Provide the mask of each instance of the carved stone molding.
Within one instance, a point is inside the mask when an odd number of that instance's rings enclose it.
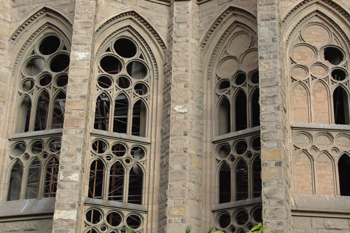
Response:
[[[113,17],[105,22],[100,26],[98,28],[96,31],[98,37],[100,35],[102,31],[114,24],[127,18],[132,18],[136,20],[141,25],[147,29],[163,50],[166,50],[166,46],[162,39],[155,29],[144,18],[134,11],[128,11]]]
[[[293,32],[298,29],[299,25],[306,21],[314,16],[319,16],[329,23],[331,25],[337,29],[337,30],[342,36],[346,41],[348,46],[350,46],[350,41],[348,37],[341,27],[333,20],[325,14],[322,12],[318,10],[315,11],[310,13],[302,18],[293,28],[286,41],[286,45],[287,45],[291,42],[290,41],[291,36],[295,33]]]
[[[12,34],[10,38],[10,42],[15,42],[19,37],[19,35],[26,31],[29,26],[33,24],[33,22],[34,22],[48,15],[53,16],[56,18],[60,18],[65,24],[70,26],[71,28],[71,23],[61,14],[58,12],[46,7],[44,7],[38,11],[28,18],[25,22],[20,25],[16,31]]]
[[[329,6],[331,8],[335,11],[339,13],[346,19],[350,22],[350,14],[346,11],[339,5],[331,0],[304,0],[297,5],[286,15],[282,21],[282,27],[285,26],[286,23],[292,15],[297,14],[298,14],[299,11],[304,10],[302,9],[306,7],[305,6],[313,3],[322,2]]]
[[[16,59],[14,63],[12,71],[12,75],[14,75],[17,69],[18,64],[23,54],[26,50],[28,47],[37,36],[44,31],[49,28],[53,29],[56,31],[57,31],[63,35],[65,35],[65,33],[55,25],[49,22],[47,22],[37,29],[25,42],[22,46],[16,57]]]
[[[200,45],[201,49],[203,50],[207,45],[209,41],[210,37],[216,33],[219,27],[231,14],[234,15],[244,15],[248,18],[256,20],[256,17],[252,14],[242,9],[233,7],[230,7],[220,15],[217,19],[212,25],[206,34]]]

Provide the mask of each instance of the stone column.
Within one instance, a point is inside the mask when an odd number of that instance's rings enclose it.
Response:
[[[0,0],[1,11],[0,16],[0,78],[0,154],[2,155],[0,158],[0,174],[5,174],[7,170],[7,162],[3,162],[8,158],[6,151],[8,147],[8,130],[13,123],[11,116],[9,118],[8,109],[12,108],[10,97],[14,95],[10,94],[13,93],[10,89],[11,84],[10,65],[11,59],[8,58],[13,56],[8,51],[8,45],[10,29],[11,15],[10,16],[11,8],[11,0]],[[0,199],[2,194],[6,195],[6,191],[4,190],[5,176],[3,175],[0,180]]]
[[[93,42],[94,25],[97,1],[93,0],[76,0],[75,15],[73,29],[73,33],[68,86],[62,142],[62,148],[60,158],[60,168],[58,182],[58,186],[54,216],[53,232],[82,232],[79,226],[82,216],[80,212],[81,202],[82,198],[81,195],[83,187],[83,171],[84,159],[86,155],[86,140],[88,132],[88,115],[90,103],[90,94],[91,62],[93,51],[92,40]]]
[[[191,226],[191,232],[201,232],[201,200],[202,184],[201,180],[202,174],[202,149],[203,111],[202,107],[203,99],[203,79],[199,77],[198,60],[199,53],[198,22],[198,6],[196,0],[188,1],[173,1],[170,10],[171,17],[169,25],[169,38],[168,71],[164,86],[169,88],[165,96],[165,101],[171,101],[170,105],[165,107],[168,112],[169,131],[168,148],[168,168],[166,172],[168,176],[167,181],[166,204],[165,211],[166,226],[160,226],[159,232],[164,232],[173,233],[184,232],[187,226]]]
[[[263,232],[291,232],[291,210],[289,189],[290,191],[287,137],[288,131],[286,126],[287,122],[286,103],[286,85],[284,75],[284,49],[280,29],[279,0],[258,0],[258,35],[260,86],[261,126],[261,139],[262,145],[261,149],[262,165],[262,183],[263,215],[264,223],[268,228]]]

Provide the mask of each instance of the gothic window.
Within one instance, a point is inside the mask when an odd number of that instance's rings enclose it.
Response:
[[[65,93],[68,80],[69,52],[67,43],[57,35],[51,35],[43,38],[33,46],[32,51],[27,57],[20,73],[21,79],[18,93],[20,97],[17,118],[17,122],[16,133],[35,131],[40,131],[55,128],[62,128],[64,120],[64,112],[66,97]]]
[[[101,56],[99,63],[99,74],[97,78],[97,86],[100,91],[96,100],[94,129],[105,130],[113,132],[145,137],[147,136],[147,124],[150,87],[150,68],[142,53],[141,48],[132,40],[128,38],[120,38],[110,43]]]
[[[145,201],[145,185],[146,177],[145,170],[148,159],[150,145],[149,140],[149,108],[151,101],[151,94],[153,79],[150,59],[142,43],[130,37],[122,36],[110,39],[101,47],[96,64],[96,92],[94,120],[94,129],[92,134],[91,153],[91,159],[88,165],[90,169],[88,191],[88,202],[93,203],[93,207],[86,205],[86,216],[85,223],[87,232],[99,232],[104,229],[109,232],[122,232],[131,227],[138,231],[142,230],[145,211],[140,213],[140,209],[144,209]]]
[[[259,129],[260,121],[259,90],[258,56],[256,39],[252,33],[238,27],[231,37],[227,39],[219,53],[217,60],[217,66],[215,76],[216,93],[215,98],[217,108],[215,117],[216,121],[216,134],[219,136],[217,142],[214,136],[214,143],[216,147],[217,175],[217,185],[218,189],[217,204],[213,210],[216,215],[216,228],[225,232],[245,232],[250,230],[252,226],[262,221],[261,216],[261,179],[260,174],[261,170]]]
[[[338,162],[339,176],[340,194],[340,195],[345,196],[350,196],[350,156],[346,154],[342,155]]]
[[[13,161],[9,175],[9,184],[7,200],[36,199],[40,199],[46,197],[55,197],[57,188],[57,179],[59,168],[59,157],[61,146],[61,137],[64,120],[66,96],[66,92],[68,80],[69,56],[69,42],[66,37],[48,28],[44,36],[38,36],[28,47],[27,51],[23,57],[23,61],[18,72],[19,80],[17,95],[18,103],[15,132],[11,137],[11,144],[10,157]]]
[[[318,123],[331,124],[341,124],[350,125],[349,95],[350,91],[348,84],[349,80],[349,74],[346,68],[348,66],[349,58],[348,46],[340,33],[335,30],[333,26],[330,26],[321,19],[315,16],[312,21],[305,23],[296,33],[294,37],[291,41],[290,56],[291,65],[290,70],[292,93],[291,103],[292,107],[292,118],[294,122]]]
[[[59,168],[58,158],[60,153],[61,145],[61,141],[60,137],[51,138],[49,137],[43,137],[40,139],[25,139],[22,141],[12,143],[10,157],[14,160],[10,172],[10,179],[7,200],[31,199],[47,197],[55,197],[57,188],[57,180]]]

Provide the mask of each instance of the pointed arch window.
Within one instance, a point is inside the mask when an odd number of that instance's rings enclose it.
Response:
[[[149,66],[149,62],[143,50],[133,39],[121,37],[109,43],[100,57],[98,63],[99,75],[97,78],[97,86],[98,90],[109,92],[113,101],[113,112],[103,111],[96,104],[95,117],[95,129],[111,131],[116,133],[120,133],[144,137],[148,135],[147,131],[148,111],[152,87],[151,71]],[[113,125],[111,128],[102,126],[103,119],[112,119]],[[96,102],[101,102],[100,96]]]
[[[59,161],[57,157],[59,156],[61,148],[61,141],[60,137],[54,138],[45,137],[42,139],[26,139],[23,141],[13,142],[10,156],[17,159],[17,160],[11,171],[8,192],[8,200],[29,199],[48,197],[55,197],[56,195],[58,177],[59,167]]]
[[[116,142],[109,140],[95,140],[92,146],[92,158],[95,159],[91,162],[90,171],[88,197],[96,199],[102,199],[106,200],[137,204],[143,204],[144,172],[142,165],[138,161],[145,161],[146,157],[146,151],[145,147],[127,145],[126,143]]]

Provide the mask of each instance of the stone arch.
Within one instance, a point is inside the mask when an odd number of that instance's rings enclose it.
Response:
[[[297,83],[293,85],[292,90],[291,106],[292,110],[292,118],[293,122],[303,122],[308,123],[310,120],[310,113],[309,115],[310,107],[310,93],[308,88],[305,84],[301,82],[297,82]]]
[[[30,51],[28,51],[28,47],[37,42],[42,34],[52,32],[58,35],[62,39],[69,45],[72,35],[72,23],[68,19],[68,18],[61,13],[55,10],[48,7],[43,7],[32,14],[14,31],[10,38],[10,45],[17,55],[14,59],[12,69],[12,74],[16,74],[18,66],[27,55]]]
[[[301,152],[296,155],[295,154],[294,165],[294,193],[299,194],[313,194],[314,190],[314,178],[313,164],[314,162],[311,156],[304,150],[301,151]],[[297,172],[299,171],[304,171],[302,172]]]
[[[327,151],[321,151],[317,157],[316,160],[316,171],[317,189],[316,193],[322,195],[335,195],[335,186],[336,188],[334,177],[334,167],[335,167],[333,158],[332,157]]]
[[[128,32],[132,35],[132,37],[137,39],[138,43],[142,44],[147,51],[150,57],[152,63],[155,70],[155,77],[158,78],[158,74],[162,74],[161,68],[165,60],[165,56],[166,46],[164,40],[150,23],[136,11],[128,11],[111,17],[104,22],[97,26],[96,33],[96,39],[95,43],[97,50],[97,54],[102,53],[101,48],[103,48],[105,44],[109,42],[119,34],[123,33]]]
[[[321,80],[320,80],[313,85],[312,89],[312,93],[311,97],[312,101],[311,103],[313,115],[313,122],[316,123],[320,123],[329,124],[330,122],[330,113],[329,109],[330,101],[329,88],[327,84],[326,84]]]
[[[213,22],[206,31],[207,31],[200,40],[200,45],[204,59],[204,63],[203,67],[207,67],[207,78],[211,79],[215,72],[213,72],[213,68],[215,65],[215,59],[220,51],[222,46],[232,33],[242,31],[248,32],[251,36],[256,36],[257,32],[257,21],[256,16],[249,12],[243,9],[236,7],[230,6],[223,11]]]
[[[286,14],[282,18],[282,28],[284,32],[285,37],[287,41],[287,46],[290,41],[290,38],[293,33],[302,23],[306,21],[310,18],[317,15],[325,19],[329,24],[334,26],[341,34],[349,46],[350,41],[346,34],[341,28],[349,28],[350,24],[350,12],[344,7],[336,1],[332,0],[304,0],[294,4]]]

